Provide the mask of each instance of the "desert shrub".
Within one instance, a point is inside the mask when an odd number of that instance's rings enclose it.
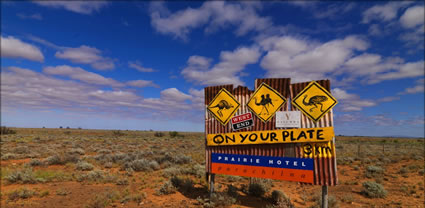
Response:
[[[100,170],[93,170],[86,173],[82,174],[76,176],[76,180],[79,182],[86,181],[100,182],[107,183],[115,183],[118,179],[118,177],[113,175],[106,174],[106,173]]]
[[[12,153],[7,153],[1,156],[1,160],[7,160],[16,159],[17,157],[17,155]]]
[[[61,165],[65,164],[69,162],[71,163],[75,163],[79,161],[80,160],[79,157],[73,154],[63,154],[57,155],[50,156],[44,160],[49,165]]]
[[[81,148],[73,148],[67,152],[71,154],[75,154],[84,155],[85,153],[85,151]]]
[[[116,181],[116,185],[128,185],[129,183],[128,179],[124,178],[121,178]]]
[[[408,173],[408,169],[404,167],[402,167],[398,172],[398,173],[403,174],[407,174]]]
[[[36,178],[33,171],[32,172],[32,168],[26,168],[22,170],[16,170],[12,172],[5,176],[6,181],[10,183],[15,183],[20,182],[26,184],[34,184],[38,182],[42,182],[42,179],[40,179]]]
[[[347,203],[351,204],[354,200],[354,198],[352,194],[344,194],[341,199],[341,201]]]
[[[157,194],[160,195],[166,195],[171,194],[176,192],[176,188],[171,181],[168,181],[166,182],[158,189]]]
[[[260,180],[260,181],[249,184],[248,189],[248,193],[253,196],[260,197],[261,197],[267,192],[270,190],[271,185],[264,180]]]
[[[418,171],[419,175],[422,175],[423,176],[425,172],[425,170],[423,169],[422,169]]]
[[[339,207],[339,205],[338,201],[336,197],[332,195],[329,195],[328,198],[328,207],[331,208],[335,208]],[[323,202],[322,201],[321,195],[315,195],[313,198],[314,202],[315,201],[317,202],[311,207],[314,208],[318,208],[322,207]]]
[[[30,166],[41,166],[43,164],[42,161],[41,161],[38,159],[31,159],[29,163]]]
[[[99,149],[101,150],[97,150],[96,152],[102,154],[110,154],[112,151],[108,149]]]
[[[108,168],[108,169],[113,167],[113,163],[111,162],[107,162],[104,164],[104,168]]]
[[[169,133],[170,137],[174,138],[174,137],[178,136],[178,132],[174,131],[170,131]]]
[[[84,161],[81,161],[77,163],[76,166],[76,170],[89,171],[94,169],[94,166],[93,165],[89,163]]]
[[[236,203],[237,201],[236,199],[226,194],[226,193],[217,192],[210,195],[212,196],[209,199],[207,198],[204,199],[200,197],[197,198],[197,200],[202,206],[206,208],[221,207],[228,207]]]
[[[164,133],[162,132],[155,132],[154,135],[156,137],[163,137],[164,135]]]
[[[367,166],[365,176],[369,178],[380,176],[384,173],[384,171],[381,167],[377,166],[374,166],[370,165],[372,166]]]
[[[236,187],[232,185],[228,185],[227,187],[227,191],[226,191],[228,195],[232,197],[236,197],[238,196],[238,192],[236,191],[238,191],[237,187]]]
[[[30,151],[28,147],[23,146],[19,146],[19,147],[14,148],[13,152],[17,154],[26,154],[30,153]]]
[[[14,201],[20,199],[24,199],[31,198],[35,193],[35,192],[26,188],[22,188],[17,190],[12,191],[7,194],[8,198],[10,201]]]
[[[387,194],[387,192],[381,184],[371,181],[367,181],[362,184],[362,185],[364,189],[363,192],[365,195],[371,198],[385,198]]]
[[[113,130],[112,133],[113,135],[119,137],[120,136],[124,136],[125,134],[119,130]]]
[[[179,164],[186,164],[191,162],[192,158],[189,156],[187,156],[179,154],[179,155],[174,156],[173,158],[173,162]]]
[[[159,164],[155,161],[151,161],[144,159],[139,159],[131,162],[125,163],[123,169],[130,168],[131,168],[135,171],[148,171],[157,170],[160,168]]]
[[[0,129],[0,134],[3,135],[12,134],[16,134],[16,131],[5,126],[1,126]]]
[[[180,168],[172,167],[168,168],[167,168],[163,170],[162,176],[163,176],[167,178],[174,176],[176,176],[182,174],[182,172]]]

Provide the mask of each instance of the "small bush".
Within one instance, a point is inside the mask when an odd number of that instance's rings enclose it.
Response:
[[[1,156],[1,160],[7,160],[16,159],[17,157],[17,155],[12,153],[7,153]]]
[[[76,165],[76,170],[89,171],[94,169],[94,166],[91,164],[87,162],[83,161],[79,162]]]
[[[385,198],[387,194],[387,192],[381,184],[375,182],[369,181],[362,183],[363,189],[364,187],[363,193],[367,196],[371,198]]]
[[[227,207],[232,205],[236,203],[237,201],[236,199],[230,196],[225,193],[221,193],[219,192],[217,193],[213,193],[210,199],[209,203],[204,203],[204,206],[207,207]]]
[[[155,132],[154,135],[156,137],[163,137],[164,135],[164,133],[162,132]]]
[[[76,154],[83,155],[85,154],[85,151],[81,148],[72,148],[68,153],[72,154]]]
[[[227,188],[227,194],[232,197],[236,197],[235,198],[239,195],[237,191],[239,190],[234,186],[232,185],[228,185]]]
[[[328,207],[331,208],[335,208],[339,207],[339,205],[338,201],[336,197],[332,195],[329,195],[328,200]],[[316,201],[316,204],[311,207],[313,208],[318,208],[322,207],[323,202],[322,201],[321,195],[318,195],[314,196],[313,200]]]
[[[174,138],[174,137],[178,136],[178,132],[174,131],[170,131],[169,133],[170,137]]]
[[[38,159],[31,159],[29,163],[30,166],[41,166],[43,164],[42,161],[41,161]]]
[[[381,167],[377,166],[367,166],[365,175],[369,178],[381,176],[384,172],[384,171]]]
[[[124,136],[125,134],[119,130],[114,130],[113,129],[112,134],[117,137]]]
[[[38,182],[38,181],[35,177],[34,172],[33,174],[32,168],[26,168],[22,170],[16,170],[10,173],[5,177],[6,181],[10,183],[14,183],[21,182],[25,184],[34,184]]]
[[[248,193],[253,196],[260,197],[262,197],[265,193],[269,191],[270,187],[263,183],[250,183],[248,189]]]
[[[148,171],[157,170],[160,168],[159,164],[155,161],[151,161],[144,159],[139,159],[131,162],[125,163],[123,169],[130,168],[131,168],[135,171]]]
[[[122,179],[118,179],[116,183],[116,185],[128,185],[129,183],[128,179],[124,179],[120,178]]]
[[[22,188],[22,189],[15,190],[7,194],[9,200],[11,201],[15,201],[19,199],[24,199],[31,198],[35,193],[35,192],[26,188]]]
[[[172,167],[166,169],[165,170],[164,168],[162,176],[166,177],[167,178],[175,176],[182,174],[182,172],[180,168]]]
[[[17,154],[26,154],[30,153],[30,152],[29,148],[28,148],[24,146],[21,146],[14,148],[13,152]]]
[[[1,126],[0,129],[0,134],[3,135],[12,134],[16,134],[16,131],[6,127],[7,126]]]
[[[271,198],[272,202],[277,205],[287,205],[286,207],[293,207],[293,206],[290,201],[290,198],[288,197],[282,192],[278,190],[274,190],[273,192],[272,190]],[[280,206],[282,207],[284,206]]]
[[[176,188],[171,181],[168,181],[164,183],[157,192],[158,195],[166,195],[171,194],[176,192]]]

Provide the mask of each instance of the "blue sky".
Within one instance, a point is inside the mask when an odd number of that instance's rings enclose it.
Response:
[[[230,2],[219,1],[203,2],[118,2],[96,1],[90,2],[68,1],[1,1],[1,125],[23,127],[52,127],[67,126],[75,128],[200,131],[204,131],[203,87],[224,84],[244,85],[253,90],[255,78],[272,77],[290,77],[293,83],[324,79],[331,79],[333,95],[340,101],[334,109],[335,134],[371,136],[424,136],[424,3],[411,1],[369,2],[324,2],[314,1],[258,2],[252,1]]]

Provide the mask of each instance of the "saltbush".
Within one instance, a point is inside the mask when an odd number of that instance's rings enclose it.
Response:
[[[253,196],[260,197],[261,197],[271,188],[264,183],[258,182],[255,183],[253,183],[249,184],[248,191],[249,194]]]
[[[384,169],[380,168],[382,167],[376,166],[370,165],[372,166],[367,166],[366,169],[366,174],[365,172],[366,177],[370,178],[380,176],[384,173]]]
[[[89,163],[84,161],[81,161],[77,163],[76,166],[76,170],[89,171],[94,169],[94,166],[93,165]]]
[[[171,181],[168,181],[166,182],[161,186],[157,192],[158,195],[166,195],[171,194],[176,192],[176,188],[172,183]]]
[[[8,128],[5,126],[1,126],[0,129],[0,133],[1,135],[12,134],[16,134],[16,131],[12,129]]]
[[[174,131],[170,131],[169,133],[170,137],[174,138],[174,137],[178,136],[178,132]]]
[[[387,194],[387,192],[384,187],[380,184],[372,181],[367,181],[362,184],[362,185],[364,189],[363,192],[365,195],[371,198],[385,198]]]
[[[156,137],[163,137],[164,135],[164,133],[162,132],[155,132],[154,135]]]

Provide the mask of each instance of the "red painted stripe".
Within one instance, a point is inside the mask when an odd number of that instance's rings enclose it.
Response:
[[[212,173],[221,174],[243,176],[250,177],[265,178],[281,180],[302,182],[309,183],[313,183],[314,179],[313,178],[313,171],[309,170],[288,169],[284,168],[259,167],[253,166],[241,165],[237,165],[217,163],[212,163],[211,171]]]

